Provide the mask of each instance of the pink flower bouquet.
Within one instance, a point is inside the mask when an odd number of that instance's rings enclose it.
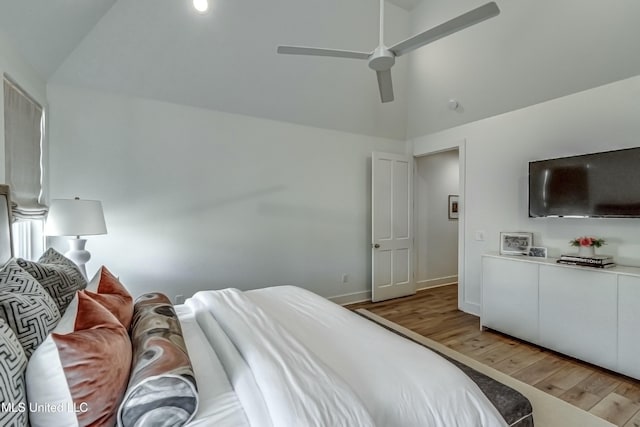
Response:
[[[586,236],[581,236],[583,237],[578,237],[569,242],[571,246],[580,247],[580,246],[587,247],[600,247],[606,244],[605,240],[601,238],[592,237]]]

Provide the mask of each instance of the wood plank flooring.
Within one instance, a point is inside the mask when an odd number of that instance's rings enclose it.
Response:
[[[578,407],[622,427],[640,427],[640,381],[597,367],[493,331],[480,331],[478,317],[457,310],[457,285],[450,285],[421,291],[413,296],[376,303],[367,302],[349,305],[349,309],[364,308],[391,321],[438,342]]]

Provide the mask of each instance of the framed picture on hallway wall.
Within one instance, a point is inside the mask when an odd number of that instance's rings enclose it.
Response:
[[[459,200],[458,202],[459,196],[457,195],[449,195],[448,198],[448,218],[451,219],[458,219],[459,217]]]

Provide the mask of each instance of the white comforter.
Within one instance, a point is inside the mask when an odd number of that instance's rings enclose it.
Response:
[[[215,316],[218,323],[236,347],[250,369],[265,404],[272,425],[276,427],[327,426],[351,426],[374,427],[373,420],[358,397],[345,382],[288,333],[280,325],[253,303],[242,293],[234,289],[227,289],[222,291],[198,293],[194,298],[204,304]],[[258,420],[261,426],[267,420]]]
[[[464,373],[436,354],[308,291],[290,285],[245,292],[231,290],[199,292],[186,303],[196,313],[196,317],[205,334],[218,353],[251,426],[387,426],[391,427],[432,426],[450,427],[461,426],[506,426],[505,421],[476,385]]]

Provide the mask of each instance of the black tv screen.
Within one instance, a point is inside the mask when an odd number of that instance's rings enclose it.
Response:
[[[609,217],[613,218],[640,217],[640,147],[635,148],[529,162],[529,217]]]

